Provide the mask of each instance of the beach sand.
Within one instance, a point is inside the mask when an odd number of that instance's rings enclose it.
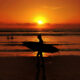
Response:
[[[36,67],[36,58],[34,57],[0,57],[0,80],[35,80],[36,76],[36,70],[37,72]],[[52,57],[48,57],[44,58],[45,60],[45,68],[46,72],[45,76],[46,74],[46,79],[49,80],[80,80],[80,56],[56,56]],[[41,74],[40,76],[40,80],[42,80],[41,78]]]

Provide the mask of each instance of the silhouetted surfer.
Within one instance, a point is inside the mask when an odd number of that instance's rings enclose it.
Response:
[[[42,49],[43,41],[41,35],[41,34],[38,35],[39,43],[40,47],[38,51],[37,58],[40,54],[41,59],[42,57]]]
[[[42,51],[43,41],[41,35],[41,34],[38,35],[39,43],[39,47],[40,45],[37,55],[38,58],[39,56],[39,54],[42,62],[43,65],[44,63],[44,59],[43,58]]]
[[[40,66],[42,70],[42,80],[46,80],[45,71],[45,64],[44,59],[42,53],[43,40],[42,39],[41,34],[38,35],[39,43],[39,47],[40,45],[37,55],[37,67],[36,80],[39,80],[40,72]],[[40,59],[39,57],[40,54]],[[40,60],[41,60],[41,61],[40,62]]]
[[[46,74],[45,69],[45,62],[43,57],[42,52],[45,52],[54,53],[59,51],[59,49],[58,49],[52,45],[48,44],[44,44],[40,33],[37,37],[39,40],[39,42],[23,42],[23,46],[25,46],[29,48],[34,51],[38,51],[36,58],[37,59],[36,68],[36,72],[37,70],[36,75],[36,80],[39,80],[40,75],[40,71],[43,73],[41,74],[42,76],[42,80],[46,80],[46,76],[45,72]]]

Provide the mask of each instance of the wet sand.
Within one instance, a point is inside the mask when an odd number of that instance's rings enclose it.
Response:
[[[36,67],[36,58],[34,57],[0,57],[0,80],[35,80],[36,76],[36,70],[37,72]],[[80,80],[80,56],[56,56],[54,57],[47,57],[43,59],[45,59],[45,63],[46,75],[47,80]],[[39,76],[41,77],[41,75]],[[41,80],[43,79],[39,79]]]

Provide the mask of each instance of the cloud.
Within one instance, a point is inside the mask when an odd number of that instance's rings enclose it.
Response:
[[[63,8],[58,6],[56,7],[57,6],[52,7],[54,6],[50,7],[52,6],[43,6],[44,9],[56,10]]]

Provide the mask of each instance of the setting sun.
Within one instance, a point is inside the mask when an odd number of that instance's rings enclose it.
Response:
[[[35,23],[42,25],[40,24],[45,24],[46,23],[46,19],[43,17],[37,17],[37,19],[36,17],[34,21],[37,22]]]
[[[39,24],[44,24],[43,21],[39,20],[38,23]]]

